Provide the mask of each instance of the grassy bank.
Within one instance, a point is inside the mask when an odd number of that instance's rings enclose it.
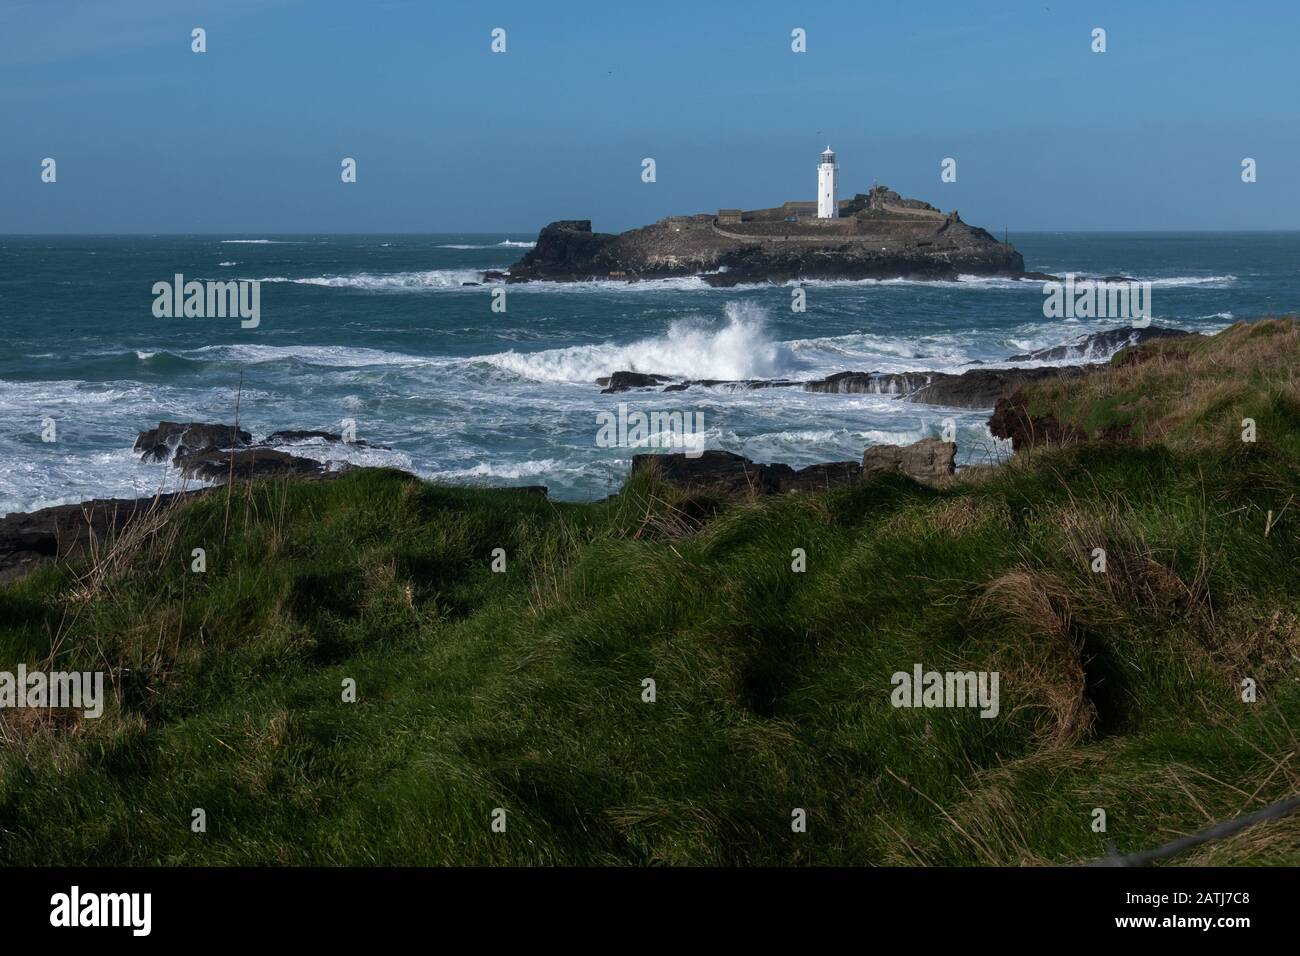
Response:
[[[96,559],[46,569],[0,590],[0,663],[109,672],[116,692],[100,720],[16,710],[0,713],[0,857],[10,864],[458,863],[967,864],[1066,863],[1149,848],[1300,791],[1300,501],[1295,325],[1275,323],[1197,343],[1156,342],[1081,384],[1032,390],[1030,408],[1123,440],[1040,449],[934,489],[891,474],[833,492],[731,502],[638,479],[614,501],[572,506],[513,492],[437,488],[393,472],[359,472],[334,481],[221,489],[158,517],[153,534],[129,536]],[[893,708],[890,675],[918,664],[937,670],[999,671],[1001,706],[994,720],[969,709]],[[1300,864],[1300,817],[1292,816],[1180,855],[1178,863]],[[1246,444],[1229,424],[1253,415],[1259,440]],[[807,810],[807,833],[791,832],[792,809]],[[207,572],[191,572],[192,549],[206,549]],[[193,809],[206,810],[207,833],[191,832]],[[1245,677],[1258,682],[1257,702],[1240,699]],[[1093,832],[1094,808],[1106,810],[1107,833]],[[506,809],[506,833],[490,827],[496,807]],[[1093,572],[1094,548],[1106,549],[1106,572]],[[793,549],[805,550],[807,571],[792,571]],[[655,702],[643,702],[643,678],[655,680]],[[347,678],[356,681],[356,703],[341,700]],[[491,570],[496,548],[505,550],[505,571]]]

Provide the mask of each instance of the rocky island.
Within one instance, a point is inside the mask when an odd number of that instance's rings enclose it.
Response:
[[[817,202],[789,202],[777,207],[749,211],[721,209],[714,213],[667,217],[650,225],[617,234],[592,232],[591,220],[554,221],[541,230],[535,246],[502,277],[508,282],[546,281],[627,280],[696,276],[715,286],[808,279],[954,279],[962,275],[1025,277],[1023,257],[1010,243],[1000,242],[986,230],[965,223],[956,210],[946,213],[924,201],[902,198],[897,192],[880,185],[834,205],[834,216],[815,215]]]

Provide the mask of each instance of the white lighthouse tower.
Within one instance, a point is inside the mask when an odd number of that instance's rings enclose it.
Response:
[[[837,166],[835,154],[829,146],[821,155],[821,160],[818,171],[817,218],[837,218],[838,214],[837,191]]]

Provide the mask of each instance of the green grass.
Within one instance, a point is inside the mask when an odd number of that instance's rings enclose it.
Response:
[[[0,590],[0,661],[109,672],[116,692],[100,720],[12,711],[0,714],[0,857],[8,864],[1060,864],[1149,848],[1298,791],[1300,507],[1300,473],[1287,442],[1168,442],[1045,449],[935,489],[892,474],[829,493],[730,503],[636,479],[616,500],[566,505],[512,492],[439,488],[393,472],[359,472],[335,480],[215,491],[168,514],[151,537],[122,541],[115,556],[47,568]],[[1002,713],[987,721],[972,710],[892,708],[890,675],[919,663],[934,670],[998,670]],[[1300,864],[1300,820],[1269,823],[1179,857],[1177,863]],[[1259,682],[1256,704],[1239,699],[1244,676]],[[189,571],[194,547],[207,549],[207,573]],[[1107,549],[1107,573],[1090,571],[1093,547]],[[792,809],[807,810],[807,833],[791,832]],[[191,810],[206,810],[207,833],[191,832]],[[1107,833],[1092,832],[1093,808],[1107,811]],[[807,572],[791,571],[792,549],[806,550]],[[507,809],[506,833],[490,828],[495,807]],[[358,702],[341,701],[344,679],[356,680]],[[643,678],[656,681],[656,702],[642,702]],[[491,571],[493,549],[505,549],[506,571]]]

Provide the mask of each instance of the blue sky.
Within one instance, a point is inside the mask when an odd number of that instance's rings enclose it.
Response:
[[[881,182],[991,229],[1296,229],[1300,203],[1300,100],[1295,72],[1300,3],[1288,2],[870,2],[485,2],[370,0],[5,0],[0,7],[0,232],[234,232],[533,231],[554,218],[591,218],[598,229],[618,231],[665,215],[813,198],[817,153],[829,142],[840,155],[842,197]],[[47,155],[58,161],[58,183],[40,183],[40,162]],[[340,160],[357,159],[358,183],[340,183]],[[208,53],[191,53],[190,30],[207,29]],[[1242,158],[1258,160],[1258,182],[1241,183]],[[493,27],[507,30],[507,53],[488,50]],[[1107,53],[1090,52],[1092,28],[1107,30]],[[944,157],[957,159],[957,183],[939,181]],[[657,183],[641,182],[641,158],[657,160]],[[790,31],[805,28],[808,52],[792,53]]]

